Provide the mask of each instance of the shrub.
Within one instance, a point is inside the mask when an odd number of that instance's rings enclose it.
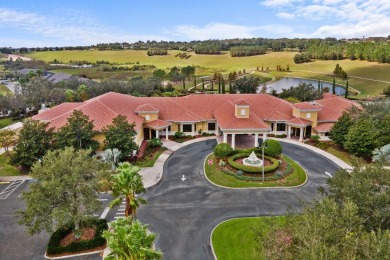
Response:
[[[179,139],[185,137],[185,134],[183,132],[177,131],[179,132],[175,132],[174,137],[175,139]]]
[[[241,170],[247,173],[261,173],[262,171],[262,167],[256,167],[244,165],[236,162],[234,160],[239,158],[248,157],[250,153],[239,153],[228,158],[228,161],[229,165],[238,170]],[[272,165],[264,167],[264,172],[271,172],[278,168],[279,164],[279,160],[266,156],[265,157],[265,158],[271,161]],[[257,154],[260,158],[262,156],[258,154]]]
[[[318,135],[313,135],[310,137],[311,141],[316,142],[318,142],[320,138],[320,136]]]
[[[276,138],[285,138],[288,136],[286,134],[283,134],[279,135],[275,135]]]
[[[218,157],[223,157],[227,156],[231,153],[233,149],[232,148],[229,144],[225,143],[219,143],[214,149],[214,155]]]
[[[278,156],[282,154],[282,147],[278,140],[267,140],[266,147],[265,146],[264,151],[265,155],[267,155],[271,157],[275,157]],[[261,148],[257,149],[261,151]]]
[[[153,148],[162,146],[162,142],[161,139],[157,138],[154,138],[148,141],[149,145],[149,146],[153,147]]]
[[[48,244],[47,253],[49,255],[55,255],[65,253],[74,253],[83,251],[93,249],[97,247],[105,245],[106,241],[102,236],[103,231],[108,229],[107,221],[104,219],[92,218],[88,218],[83,224],[84,227],[96,227],[95,237],[91,240],[83,240],[72,243],[66,246],[60,246],[60,243],[63,238],[73,231],[74,227],[73,225],[66,227],[61,228],[54,232],[51,236]]]

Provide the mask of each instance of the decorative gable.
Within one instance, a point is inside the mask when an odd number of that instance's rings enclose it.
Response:
[[[250,107],[249,103],[248,103],[242,99],[239,99],[233,102],[235,105],[235,116],[238,118],[249,118],[249,112],[250,114],[249,105]]]

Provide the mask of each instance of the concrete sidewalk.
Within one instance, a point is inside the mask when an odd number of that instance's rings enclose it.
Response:
[[[147,188],[151,187],[158,183],[162,179],[163,170],[165,162],[169,157],[173,153],[179,149],[183,147],[194,143],[203,141],[208,140],[215,140],[216,138],[214,135],[209,137],[198,138],[191,140],[187,141],[183,143],[179,143],[169,140],[162,140],[163,144],[168,150],[162,153],[156,161],[153,167],[144,167],[140,172],[140,174],[143,178],[144,187]]]

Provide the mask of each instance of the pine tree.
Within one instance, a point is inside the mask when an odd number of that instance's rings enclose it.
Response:
[[[194,75],[194,85],[193,86],[195,90],[196,88],[196,77]]]
[[[332,94],[336,94],[336,87],[335,78],[333,78],[332,90]]]
[[[218,82],[218,94],[221,94],[221,75],[219,75]]]
[[[222,89],[222,94],[225,94],[225,82],[223,78],[222,79],[222,87],[221,85]]]
[[[349,93],[348,92],[349,87],[349,83],[347,80],[346,84],[345,93],[345,98],[348,98]]]
[[[185,80],[184,78],[182,82],[183,86],[183,91],[185,88]]]
[[[204,91],[205,88],[204,79],[202,77],[202,88]]]

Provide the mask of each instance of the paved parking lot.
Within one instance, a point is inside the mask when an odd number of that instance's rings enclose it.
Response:
[[[49,233],[43,232],[37,235],[31,236],[28,235],[24,227],[17,224],[17,211],[24,209],[25,205],[21,197],[22,192],[28,189],[29,180],[20,183],[13,181],[8,183],[4,182],[0,183],[0,195],[3,194],[4,199],[0,199],[0,259],[3,260],[31,260],[38,260],[45,259],[44,256],[49,237]],[[108,206],[111,200],[111,194],[99,194],[99,198],[102,203],[102,209],[95,213],[96,216],[100,217]],[[98,254],[87,256],[70,258],[70,259],[101,260],[102,258]],[[111,209],[108,213],[113,213]]]

